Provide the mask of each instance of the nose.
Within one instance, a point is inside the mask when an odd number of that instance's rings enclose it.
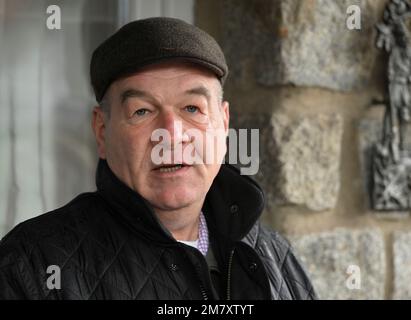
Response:
[[[167,141],[162,142],[167,145],[170,149],[174,149],[178,145],[188,141],[188,137],[184,134],[184,130],[183,121],[172,111],[163,112],[163,113],[160,117],[160,128],[165,129],[168,133],[167,137],[168,137]]]

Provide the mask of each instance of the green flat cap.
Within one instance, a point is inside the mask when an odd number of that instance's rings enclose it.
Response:
[[[91,82],[97,101],[100,102],[111,83],[120,78],[134,73],[143,66],[170,59],[183,59],[202,66],[212,71],[223,85],[228,73],[228,69],[224,55],[216,40],[204,31],[190,24],[178,19],[162,17],[157,17],[134,21],[125,25],[96,48],[91,59],[90,70]]]

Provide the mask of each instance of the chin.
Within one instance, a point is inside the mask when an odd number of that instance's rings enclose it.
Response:
[[[173,210],[189,206],[189,205],[198,201],[201,197],[198,196],[198,192],[195,191],[195,190],[179,189],[178,190],[164,191],[159,194],[157,194],[154,203],[158,204],[158,206],[169,210]]]

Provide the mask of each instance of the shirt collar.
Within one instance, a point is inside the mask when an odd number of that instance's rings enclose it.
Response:
[[[209,244],[209,236],[207,224],[203,212],[200,213],[199,226],[199,234],[198,249],[205,257],[206,255],[208,250]]]

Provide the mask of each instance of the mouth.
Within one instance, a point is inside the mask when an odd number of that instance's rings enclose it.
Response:
[[[172,164],[170,165],[165,165],[159,166],[153,169],[154,171],[158,171],[162,173],[169,173],[178,171],[189,166],[182,164]]]

